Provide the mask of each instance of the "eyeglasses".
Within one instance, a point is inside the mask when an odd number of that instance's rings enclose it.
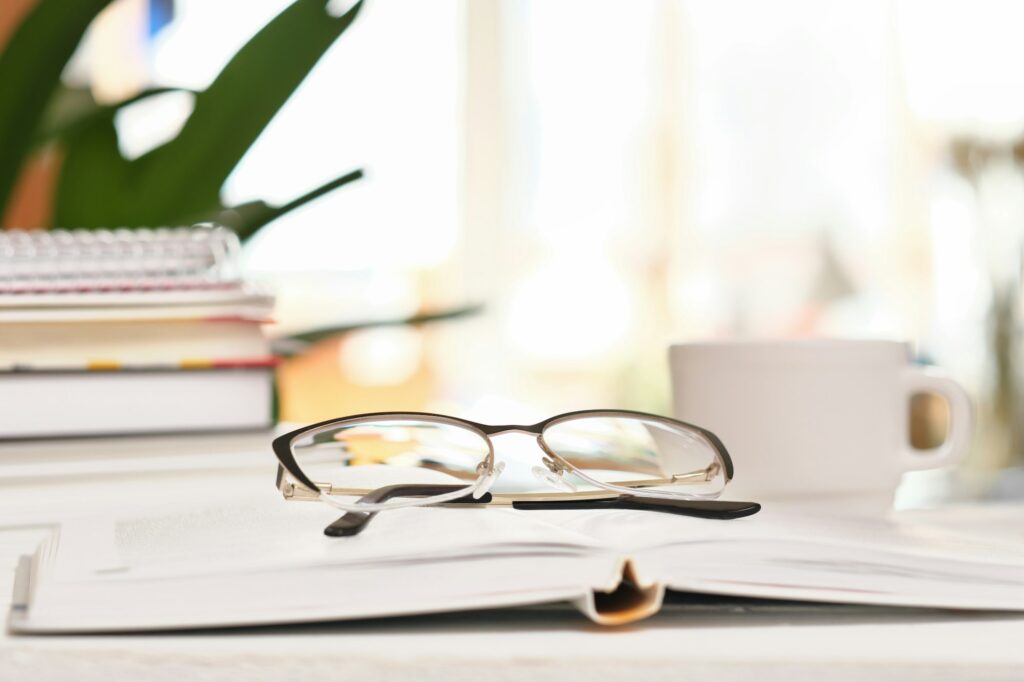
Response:
[[[317,423],[277,437],[271,445],[279,461],[277,485],[286,500],[319,500],[347,513],[324,531],[329,535],[350,535],[360,532],[375,513],[398,508],[446,504],[505,504],[520,509],[642,509],[715,518],[735,518],[758,512],[756,503],[715,501],[733,475],[733,464],[722,442],[707,429],[657,415],[623,410],[585,410],[558,415],[533,425],[488,425],[433,413],[391,412],[356,415]],[[510,443],[497,464],[493,436],[525,436],[533,443]]]

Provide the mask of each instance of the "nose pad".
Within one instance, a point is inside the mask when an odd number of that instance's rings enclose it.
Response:
[[[531,470],[535,478],[539,481],[547,484],[557,490],[565,492],[576,492],[576,486],[563,478],[563,471],[559,470],[553,471],[547,468],[540,466],[534,466]]]
[[[492,471],[481,483],[472,494],[473,499],[479,499],[489,492],[494,483],[504,470],[505,466],[505,462],[498,462],[494,467]]]

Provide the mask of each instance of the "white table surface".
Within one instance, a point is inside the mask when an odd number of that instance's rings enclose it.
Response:
[[[789,679],[854,680],[1024,680],[1024,616],[858,608],[799,608],[751,605],[728,607],[674,607],[647,621],[614,630],[595,626],[574,610],[553,608],[221,632],[135,636],[23,637],[0,636],[0,681],[45,680],[316,680],[543,680],[668,679],[760,680]],[[99,443],[58,447],[0,445],[0,608],[6,613],[16,558],[32,551],[51,525],[65,519],[110,510],[121,512],[201,495],[243,493],[255,486],[273,486],[274,463],[268,449],[251,450],[261,439],[198,439],[188,446],[195,451],[218,451],[202,466],[179,470],[159,452],[180,447],[174,442],[124,441],[98,458]],[[144,445],[157,454],[148,460],[127,460],[124,454]],[[76,476],[58,476],[60,468],[74,465]]]

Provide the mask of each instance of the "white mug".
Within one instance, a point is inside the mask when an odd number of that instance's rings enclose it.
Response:
[[[805,341],[742,341],[677,344],[669,349],[675,417],[708,429],[720,437],[734,460],[735,475],[722,497],[731,499],[814,501],[862,500],[869,506],[890,505],[903,472],[952,465],[966,453],[971,441],[973,413],[969,397],[960,385],[935,370],[913,365],[909,346],[902,342],[859,340],[809,340]],[[938,394],[948,402],[950,419],[946,441],[933,449],[915,449],[909,439],[909,398],[918,393]]]

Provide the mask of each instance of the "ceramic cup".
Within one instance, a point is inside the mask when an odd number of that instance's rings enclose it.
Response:
[[[677,344],[669,349],[675,417],[708,428],[722,439],[733,458],[737,472],[722,498],[727,499],[864,502],[867,507],[890,506],[903,472],[952,465],[965,454],[971,441],[973,414],[970,399],[961,386],[938,371],[911,364],[910,346],[902,342],[863,340],[812,340],[804,341],[744,341]],[[945,440],[935,448],[917,449],[910,444],[910,402],[914,394],[937,394],[948,403],[949,425]]]

